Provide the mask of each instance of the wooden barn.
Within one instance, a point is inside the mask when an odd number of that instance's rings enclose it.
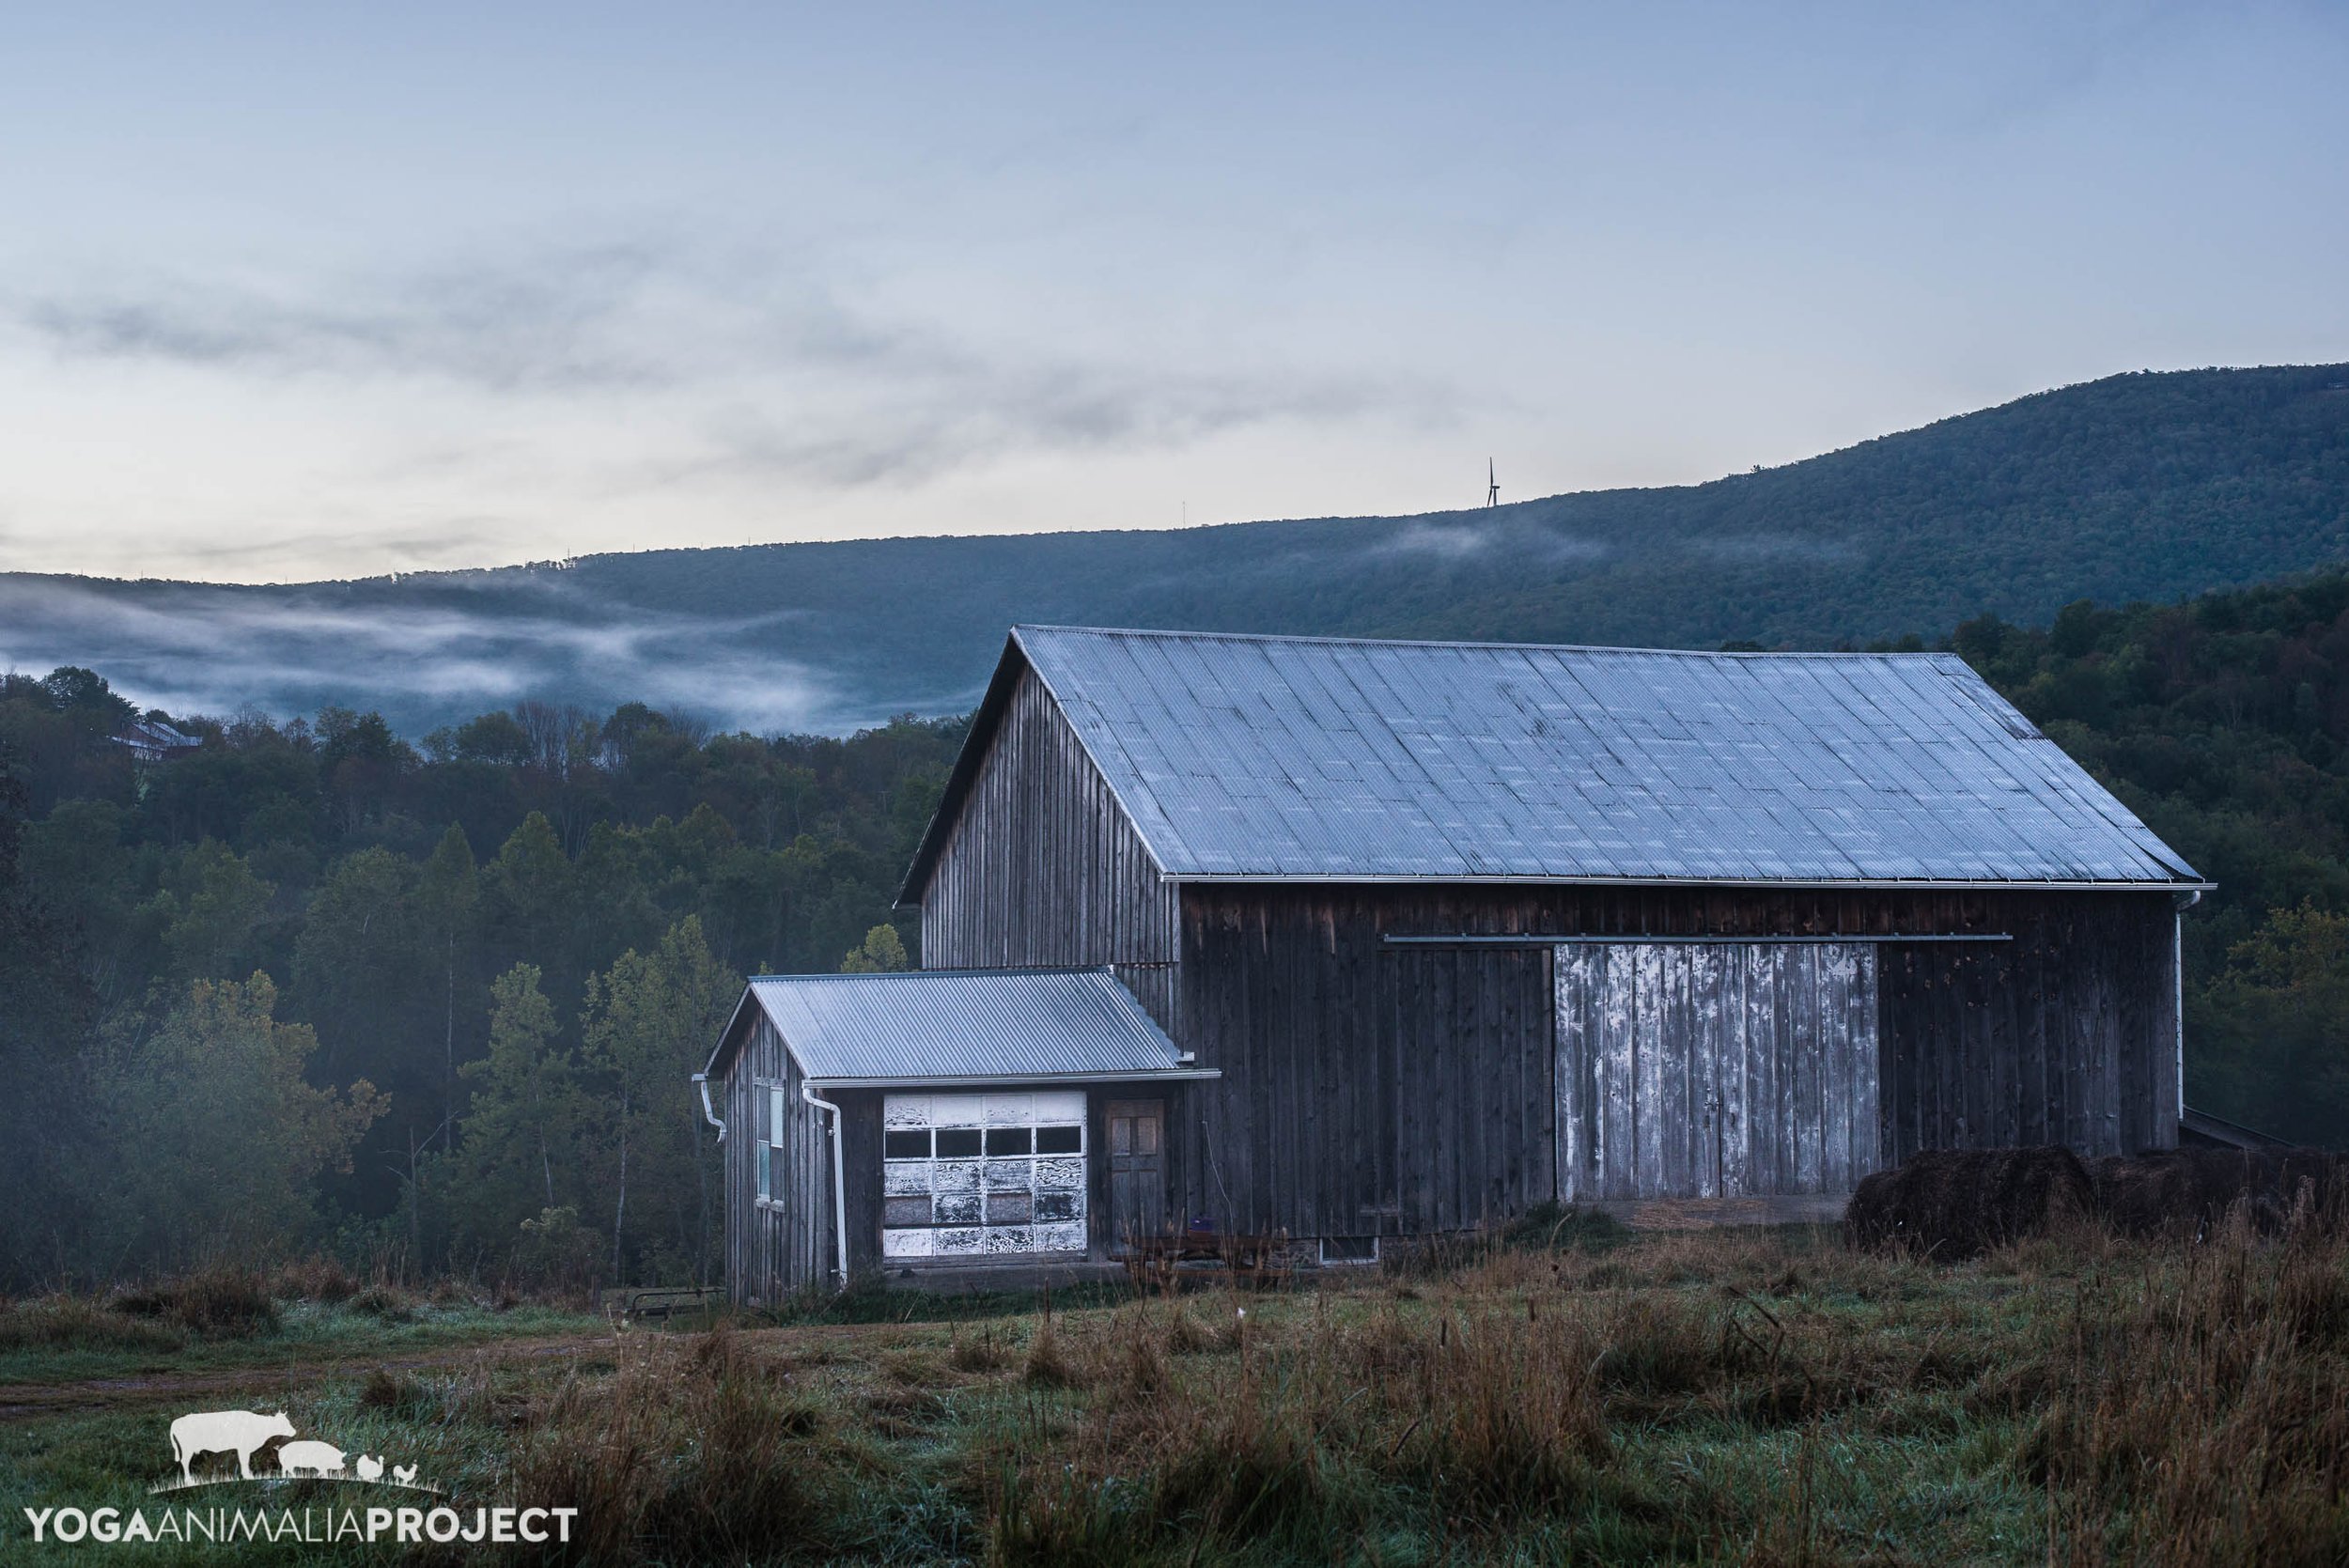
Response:
[[[902,893],[922,910],[921,972],[755,981],[709,1063],[725,1111],[733,1290],[756,1300],[855,1271],[1103,1256],[1166,1230],[1285,1235],[1323,1262],[1370,1260],[1395,1238],[1468,1229],[1550,1200],[1825,1210],[1867,1173],[1921,1148],[2063,1143],[2089,1155],[2174,1144],[2182,1108],[2178,921],[2207,883],[1958,659],[1943,654],[1721,654],[1024,628],[1015,629]]]

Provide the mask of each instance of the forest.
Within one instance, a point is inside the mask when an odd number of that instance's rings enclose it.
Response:
[[[708,1281],[715,1265],[715,1142],[689,1086],[748,974],[918,963],[917,925],[891,902],[968,722],[905,717],[844,738],[728,734],[633,703],[606,714],[531,703],[405,739],[379,714],[329,706],[309,719],[139,715],[97,671],[70,668],[0,683],[0,1265],[10,1285],[120,1280],[225,1257],[315,1250],[397,1278],[452,1271],[539,1283]],[[2189,1098],[2198,1107],[2300,1141],[2341,1143],[2349,1125],[2349,573],[2333,572],[2164,605],[2067,605],[2043,629],[1978,616],[1945,639],[2219,886],[2186,924]],[[167,719],[201,743],[161,755],[124,743],[140,718]]]
[[[33,1280],[112,1279],[241,1254],[316,1247],[395,1276],[446,1269],[516,1273],[547,1282],[708,1278],[714,1143],[688,1088],[749,972],[908,963],[890,904],[960,739],[964,722],[905,720],[844,739],[712,735],[634,705],[601,717],[531,704],[406,741],[375,715],[332,709],[281,725],[256,712],[179,722],[203,743],[179,756],[144,760],[115,738],[133,714],[99,674],[68,668],[0,689],[0,1177],[20,1200],[0,1212],[0,1268]]]

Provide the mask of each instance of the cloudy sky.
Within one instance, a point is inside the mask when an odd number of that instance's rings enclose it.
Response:
[[[656,546],[1419,511],[1478,502],[1490,455],[1509,499],[1588,487],[1690,481],[1808,455],[2034,390],[2130,368],[2349,360],[2349,8],[2308,6],[1099,7],[22,7],[0,39],[0,568],[275,581],[506,562]]]

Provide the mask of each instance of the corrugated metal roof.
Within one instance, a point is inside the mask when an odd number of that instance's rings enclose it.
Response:
[[[748,987],[808,1077],[816,1080],[957,1081],[998,1079],[1188,1076],[1173,1043],[1121,982],[1105,970],[1001,970],[755,977]]]
[[[1179,878],[1517,878],[1844,882],[2175,883],[2199,880],[2186,863],[1953,654],[1719,654],[1557,646],[1423,643],[1019,627],[1012,642],[1048,686],[1167,875]]]

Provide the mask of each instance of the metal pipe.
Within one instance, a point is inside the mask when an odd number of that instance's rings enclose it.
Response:
[[[726,1131],[725,1123],[716,1116],[710,1101],[708,1086],[708,1076],[707,1072],[698,1072],[692,1075],[692,1080],[699,1090],[702,1107],[706,1121],[717,1129],[719,1144],[723,1145]]]
[[[2173,900],[2173,1017],[2175,1028],[2175,1074],[2177,1095],[2177,1114],[2182,1125],[2186,1110],[2184,1078],[2185,1037],[2183,1000],[2183,913],[2201,901],[2201,890],[2177,894]]]
[[[812,1083],[803,1079],[801,1085],[802,1097],[811,1106],[829,1113],[832,1157],[834,1226],[836,1249],[836,1276],[840,1289],[846,1290],[848,1281],[845,1199],[844,1161],[841,1134],[841,1110],[838,1105],[817,1096]]]
[[[1382,939],[1387,945],[1486,946],[1535,948],[1566,945],[1759,945],[1889,943],[1974,943],[2013,941],[2012,934],[1855,934],[1817,935],[1684,936],[1667,935],[1387,935]]]

